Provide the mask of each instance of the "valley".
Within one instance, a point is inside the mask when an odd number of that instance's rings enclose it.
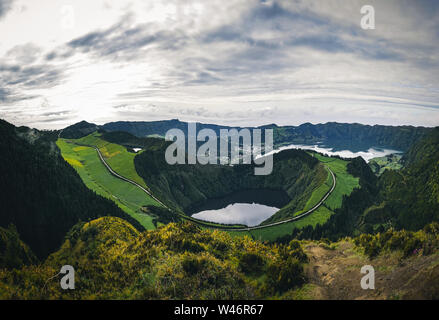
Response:
[[[142,188],[149,188],[144,181],[137,173],[134,167],[134,157],[138,154],[127,151],[127,148],[101,139],[100,135],[96,132],[79,139],[59,139],[56,144],[61,148],[63,156],[78,172],[88,187],[98,193],[116,202],[120,208],[136,219],[147,229],[153,229],[152,217],[145,212],[144,208],[150,206],[165,206],[147,190]],[[259,229],[276,228],[265,234],[273,234],[276,238],[285,234],[276,229],[277,226],[299,220],[315,212],[321,215],[322,211],[318,208],[325,203],[330,208],[336,208],[331,192],[335,193],[335,199],[345,192],[340,190],[344,187],[336,187],[335,177],[330,168],[326,167],[328,171],[326,180],[309,191],[310,197],[301,201],[305,204],[303,209],[292,212],[290,207],[294,208],[295,203],[288,203],[287,194],[284,195],[283,205],[277,204],[283,207],[276,219],[270,218],[260,227],[254,226],[242,228],[238,231],[236,226],[219,225],[222,230],[230,229],[243,234]],[[215,221],[204,222],[191,218],[192,221],[208,227],[215,227]],[[337,168],[338,173],[342,173],[335,162],[331,167]],[[122,186],[127,186],[131,179],[131,185],[122,192]],[[272,190],[272,202],[276,197],[276,191]],[[135,193],[131,191],[137,186],[133,183],[140,183]],[[100,153],[96,154],[91,146],[95,146]],[[264,240],[275,240],[270,237],[264,236]],[[318,222],[325,223],[324,216]],[[180,213],[177,217],[188,218]],[[147,148],[139,153],[149,152]],[[125,176],[128,181],[121,181]],[[216,170],[224,170],[217,166]],[[259,202],[261,197],[255,197]],[[331,214],[328,209],[325,214]],[[316,153],[315,157],[322,157]],[[344,176],[341,181],[345,183]],[[239,194],[236,190],[233,194]],[[246,214],[252,214],[251,210]],[[119,178],[114,175],[120,174]],[[295,228],[294,224],[289,227]],[[104,157],[100,160],[98,156]],[[99,168],[100,173],[95,169]]]
[[[47,195],[38,188],[29,191],[33,201],[52,201],[40,208],[55,208],[43,214],[36,211],[33,217],[14,200],[19,220],[10,215],[2,217],[0,229],[0,298],[23,297],[58,298],[59,290],[51,283],[47,292],[40,292],[26,284],[53,277],[53,273],[59,263],[72,263],[80,274],[81,289],[75,298],[93,298],[96,286],[101,288],[98,298],[230,298],[331,299],[377,299],[430,298],[438,295],[425,279],[437,278],[437,251],[439,247],[437,225],[428,223],[437,220],[437,162],[439,131],[435,130],[399,157],[388,156],[371,160],[383,167],[377,175],[362,157],[348,158],[320,153],[315,150],[285,149],[274,154],[273,174],[266,176],[254,176],[254,165],[194,165],[170,166],[164,160],[164,152],[169,143],[158,137],[137,137],[126,132],[107,132],[98,127],[81,126],[79,131],[67,128],[66,132],[42,132],[1,123],[0,128],[13,144],[2,142],[4,164],[8,155],[22,159],[31,156],[27,165],[38,179],[25,185],[36,186],[52,175],[43,169],[57,170],[64,183],[47,180]],[[365,262],[377,267],[379,291],[367,294],[358,289],[358,267]],[[106,275],[115,281],[112,288],[103,289],[97,265],[105,265]],[[223,214],[219,220],[197,214],[210,211],[214,215]],[[11,277],[10,268],[19,268],[21,276]],[[11,166],[3,175],[20,176]],[[200,277],[213,281],[213,286],[199,282]],[[14,199],[20,199],[21,189],[16,186]],[[389,163],[395,158],[402,166],[394,167]],[[35,224],[35,218],[40,232],[29,232]],[[52,227],[53,223],[64,226],[62,231]],[[116,292],[115,287],[125,288],[123,293]],[[60,190],[73,202],[64,200]],[[120,262],[130,260],[123,268]],[[219,271],[227,268],[227,276]],[[417,284],[429,289],[424,292]],[[240,211],[226,211],[238,207]],[[46,245],[50,238],[51,247]]]

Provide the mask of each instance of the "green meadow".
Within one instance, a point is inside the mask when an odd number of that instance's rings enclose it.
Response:
[[[71,143],[67,143],[65,139],[58,139],[57,144],[61,151],[63,158],[76,170],[87,187],[98,194],[115,202],[119,207],[141,223],[147,229],[153,229],[155,228],[152,222],[152,217],[142,212],[140,208],[147,205],[154,205],[161,206],[157,202],[137,187],[129,183],[123,181],[110,174],[105,166],[101,162],[95,149],[90,147],[80,146]]]
[[[128,152],[126,148],[120,145],[108,142],[100,138],[101,134],[96,132],[91,134],[80,139],[71,140],[80,144],[85,144],[92,145],[98,147],[106,161],[114,171],[123,176],[138,183],[144,187],[148,190],[149,189],[147,185],[143,179],[136,173],[134,162],[134,158],[137,154],[136,153]]]
[[[349,195],[354,189],[359,187],[359,178],[354,177],[348,173],[346,167],[348,162],[340,159],[328,157],[323,156],[319,154],[313,155],[318,158],[321,162],[328,166],[334,173],[336,177],[337,183],[336,187],[333,192],[328,198],[325,202],[325,204],[330,210],[334,210],[341,207],[344,195]]]
[[[311,209],[320,202],[320,201],[331,188],[333,184],[333,181],[332,176],[328,170],[328,174],[326,179],[325,182],[315,189],[306,203],[303,209],[299,211],[294,213],[294,217],[295,216],[299,215]]]

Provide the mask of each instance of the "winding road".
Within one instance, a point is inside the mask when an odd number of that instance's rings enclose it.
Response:
[[[242,232],[243,231],[248,231],[266,228],[291,222],[296,221],[310,214],[319,208],[323,203],[330,195],[334,190],[336,186],[336,176],[329,167],[325,166],[328,170],[332,176],[333,184],[331,188],[319,202],[312,208],[303,213],[291,218],[281,221],[268,224],[251,227],[241,228],[222,226],[216,226],[208,224],[204,221],[200,220],[181,214],[179,214],[182,218],[188,220],[206,227],[223,230]],[[94,148],[96,150],[101,161],[112,175],[124,181],[132,184],[138,187],[156,201],[169,210],[172,210],[158,199],[148,190],[136,182],[125,177],[119,174],[112,169],[105,160],[98,147],[92,145],[82,144],[68,140],[66,142],[82,146]]]

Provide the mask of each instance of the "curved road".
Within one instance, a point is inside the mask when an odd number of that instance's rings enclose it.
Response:
[[[323,203],[330,195],[336,187],[336,179],[335,175],[329,167],[325,166],[328,170],[332,176],[333,184],[331,188],[319,202],[314,207],[303,213],[294,217],[285,220],[264,225],[254,226],[255,227],[237,228],[227,227],[226,225],[222,226],[215,226],[206,224],[204,221],[183,215],[180,215],[182,218],[197,223],[206,227],[224,230],[233,231],[249,231],[253,230],[266,228],[287,223],[291,222],[296,221],[310,214],[320,207]],[[105,160],[100,151],[98,147],[92,145],[82,144],[66,140],[66,142],[78,145],[83,146],[94,148],[97,152],[101,161],[105,166],[109,172],[113,175],[118,178],[134,185],[138,187],[156,201],[162,205],[169,210],[172,210],[152,194],[152,193],[136,182],[125,177],[119,174],[112,169]]]

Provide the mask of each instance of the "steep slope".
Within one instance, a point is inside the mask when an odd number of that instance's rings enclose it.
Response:
[[[284,237],[288,238],[287,242],[294,238],[297,233],[304,235],[308,235],[310,231],[320,229],[320,225],[325,225],[335,217],[334,212],[339,212],[339,210],[345,206],[345,200],[350,199],[350,195],[361,193],[363,188],[360,181],[358,174],[351,169],[356,159],[350,160],[344,160],[339,158],[329,157],[316,153],[312,153],[313,157],[332,170],[336,177],[336,186],[334,190],[318,209],[301,219],[284,224],[257,230],[250,231],[249,234],[255,239],[274,241],[281,239],[282,242]],[[311,208],[314,198],[314,204],[321,199],[322,195],[322,185],[313,191],[305,206],[301,208],[302,213],[304,208]],[[349,224],[347,217],[345,217],[334,225],[338,227]],[[332,179],[326,181],[324,185],[329,189],[332,184]],[[286,206],[279,211],[276,215],[282,215],[288,206]],[[359,158],[366,167],[368,167],[364,160]],[[269,222],[270,218],[263,223]]]
[[[39,257],[43,257],[58,247],[67,231],[80,220],[85,221],[105,215],[112,215],[126,218],[135,223],[135,221],[128,216],[109,200],[104,199],[87,189],[74,169],[63,160],[55,143],[57,136],[57,132],[43,132],[26,128],[16,128],[7,122],[0,120],[0,201],[3,205],[0,216],[0,227],[7,227],[11,224],[15,225],[21,238],[33,251]]]
[[[8,268],[6,269],[15,268],[19,268],[24,265],[28,265],[36,262],[38,260],[36,258],[30,249],[26,244],[22,242],[16,229],[14,225],[11,224],[7,229],[0,227],[0,268]]]
[[[403,228],[412,230],[416,230],[422,228],[426,224],[432,221],[439,221],[439,128],[435,128],[430,134],[411,147],[403,159],[405,162],[405,168],[399,171],[385,171],[379,180],[380,195],[379,197],[380,203],[376,210],[371,210],[368,214],[368,218],[374,222],[382,222],[386,219],[390,220],[398,228]]]
[[[135,219],[147,229],[154,229],[154,223],[153,218],[142,210],[146,205],[159,206],[159,204],[142,190],[136,186],[128,182],[124,181],[113,175],[103,163],[95,148],[86,146],[96,146],[100,151],[102,156],[110,167],[119,174],[140,184],[147,189],[147,184],[137,174],[134,167],[133,159],[137,153],[127,151],[127,149],[120,145],[113,144],[101,139],[101,135],[96,132],[80,139],[58,139],[57,144],[61,151],[63,158],[76,170],[86,186],[98,194],[114,202],[124,211]]]

